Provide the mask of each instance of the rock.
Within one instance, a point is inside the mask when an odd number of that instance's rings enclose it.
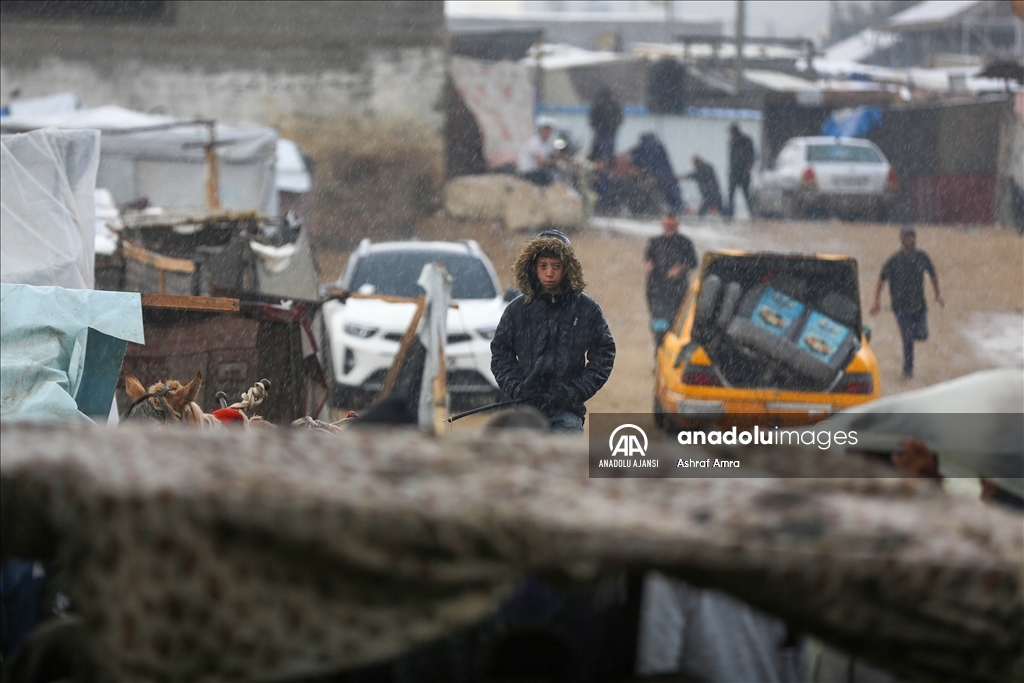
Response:
[[[584,210],[582,197],[572,188],[562,184],[556,183],[544,188],[544,198],[543,202],[546,224],[551,227],[571,229],[577,229],[583,226],[584,220]]]
[[[544,196],[541,188],[529,182],[511,177],[504,198],[504,206],[501,218],[506,229],[512,231],[531,231],[540,228],[545,222]]]
[[[502,217],[505,202],[504,198],[509,181],[514,179],[509,176],[491,174],[487,175],[464,176],[452,179],[447,183],[444,193],[444,206],[447,213],[453,217],[465,220],[498,220]]]
[[[452,217],[464,220],[500,221],[509,231],[531,231],[547,226],[574,229],[582,226],[584,213],[582,199],[572,188],[558,183],[542,188],[514,176],[498,174],[488,174],[473,176],[463,176],[450,180],[445,189],[445,210]]]

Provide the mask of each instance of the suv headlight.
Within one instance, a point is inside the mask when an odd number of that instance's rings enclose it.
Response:
[[[368,338],[374,335],[379,329],[352,323],[345,323],[343,329],[346,334],[360,338]]]
[[[482,337],[487,340],[493,340],[496,332],[496,326],[492,326],[490,327],[482,328],[475,331]]]

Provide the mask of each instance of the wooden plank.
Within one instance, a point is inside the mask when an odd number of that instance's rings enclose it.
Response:
[[[425,308],[426,295],[422,295],[418,299],[414,300],[417,306],[416,310],[410,324],[404,334],[399,347],[384,383],[375,400],[379,400],[387,396],[393,390],[401,368],[404,363],[416,334],[417,329]]]
[[[332,299],[338,299],[343,302],[347,299],[369,299],[378,300],[390,303],[410,303],[415,304],[421,301],[422,297],[417,298],[388,295],[370,294],[363,294],[356,292],[352,292],[345,290],[332,289],[327,293],[327,298]],[[449,307],[458,309],[459,305],[455,302],[450,302]]]
[[[446,341],[443,337],[440,341],[439,358],[439,369],[438,374],[434,379],[432,390],[433,406],[433,427],[435,436],[445,434],[445,426],[451,424],[445,422],[448,413],[449,405],[446,363],[445,353]]]
[[[122,238],[121,251],[123,256],[144,264],[152,266],[158,270],[190,274],[195,272],[195,264],[190,260],[164,256],[151,251],[126,239]]]
[[[151,308],[219,312],[236,312],[240,310],[240,304],[239,299],[218,297],[186,296],[158,294],[141,294],[143,308]]]

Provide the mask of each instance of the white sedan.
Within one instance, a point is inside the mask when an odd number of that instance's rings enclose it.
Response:
[[[334,287],[344,291],[395,297],[415,298],[423,294],[416,282],[425,264],[435,262],[443,264],[452,278],[452,301],[458,305],[449,309],[445,350],[448,388],[453,396],[477,395],[486,398],[497,397],[500,392],[490,370],[490,343],[507,302],[491,262],[474,241],[456,242],[395,242],[374,244],[364,239],[350,258],[344,273]],[[389,368],[415,312],[415,304],[371,298],[349,297],[345,301],[331,300],[322,306],[326,330],[332,406],[356,408],[370,402],[383,386]]]
[[[788,140],[773,163],[765,170],[752,202],[755,215],[800,218],[818,214],[848,216],[866,216],[879,220],[885,219],[898,188],[897,176],[881,150],[870,141],[858,138],[820,137],[801,137]]]

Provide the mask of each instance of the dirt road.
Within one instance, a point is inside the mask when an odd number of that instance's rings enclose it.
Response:
[[[919,248],[929,253],[936,266],[946,306],[939,309],[928,286],[930,341],[917,345],[915,379],[906,383],[899,379],[902,360],[898,329],[888,304],[888,289],[882,293],[883,312],[864,321],[874,330],[871,345],[880,361],[883,396],[924,386],[987,368],[1024,365],[1024,241],[1012,230],[917,226]],[[644,298],[643,251],[647,237],[658,233],[657,223],[616,219],[596,219],[590,228],[570,236],[585,269],[588,293],[602,306],[617,344],[616,364],[608,383],[587,405],[590,412],[649,412],[653,385],[653,348]],[[898,248],[898,226],[833,222],[780,223],[776,222],[734,223],[706,221],[682,224],[681,231],[692,238],[700,255],[710,248],[725,248],[847,254],[859,262],[862,309],[868,311],[879,271],[885,259]],[[508,233],[496,226],[452,222],[441,217],[424,221],[416,230],[420,239],[475,239],[492,260],[505,287],[511,284],[509,268],[528,235]],[[333,280],[342,269],[348,254],[322,251],[318,256],[325,278]]]

